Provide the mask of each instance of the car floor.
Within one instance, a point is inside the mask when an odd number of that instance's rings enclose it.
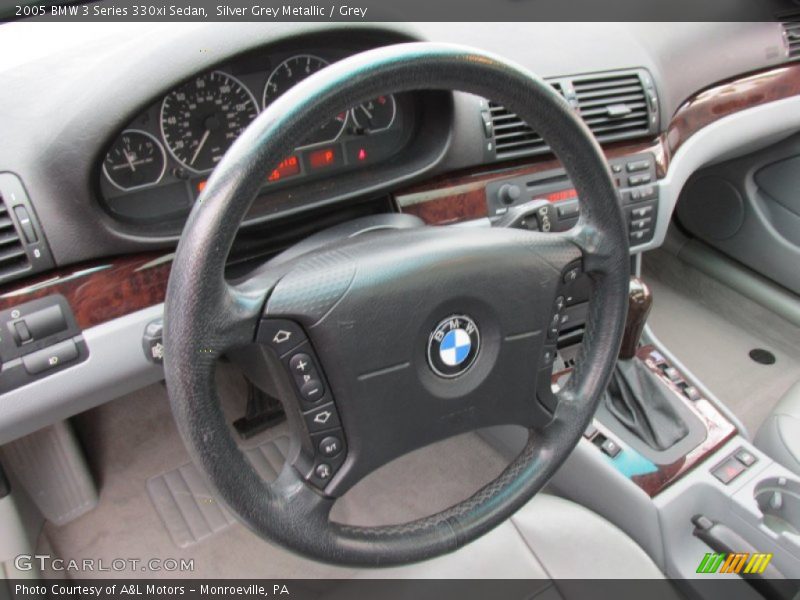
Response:
[[[172,418],[164,385],[156,384],[80,415],[74,421],[80,440],[86,448],[99,489],[99,506],[61,528],[46,522],[36,551],[66,559],[102,559],[107,566],[114,559],[194,559],[194,571],[185,573],[160,573],[164,577],[225,578],[255,577],[276,578],[322,578],[349,577],[354,571],[306,560],[264,541],[237,522],[183,549],[173,541],[147,490],[148,480],[190,462]],[[508,462],[476,434],[466,434],[433,445],[396,460],[364,479],[335,504],[332,520],[353,524],[372,525],[404,522],[436,512],[468,497],[503,471]],[[236,368],[224,365],[217,377],[224,409],[231,422],[243,408],[247,390]],[[242,444],[244,450],[286,434],[285,426],[278,426]],[[159,576],[155,573],[125,571],[94,573],[97,577]],[[62,576],[47,572],[44,576]],[[94,575],[85,571],[81,577]]]
[[[800,379],[800,329],[734,290],[696,269],[664,250],[656,250],[643,255],[642,276],[653,292],[653,306],[648,322],[655,336],[709,388],[744,424],[751,440],[759,427],[788,388]],[[756,348],[766,349],[775,355],[776,361],[771,365],[760,364],[750,358],[749,352]]]

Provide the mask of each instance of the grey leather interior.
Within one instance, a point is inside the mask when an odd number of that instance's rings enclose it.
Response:
[[[364,578],[470,578],[549,578],[553,579],[596,578],[626,578],[634,574],[639,579],[660,579],[664,576],[649,557],[629,536],[595,513],[573,502],[547,494],[538,494],[508,520],[484,536],[454,552],[435,559],[402,567],[361,571],[358,576]]]
[[[790,388],[760,428],[755,439],[756,446],[774,459],[789,469],[800,475],[800,380]]]

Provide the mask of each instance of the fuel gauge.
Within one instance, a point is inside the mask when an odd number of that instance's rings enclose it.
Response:
[[[145,131],[137,130],[124,130],[115,141],[107,154],[102,167],[105,175],[111,184],[123,191],[129,191],[158,183],[163,176],[166,168],[166,158],[165,151],[158,139]]]
[[[395,100],[392,95],[383,95],[359,105],[352,109],[353,118],[356,125],[359,128],[373,133],[387,129],[391,126],[395,119],[396,107]]]

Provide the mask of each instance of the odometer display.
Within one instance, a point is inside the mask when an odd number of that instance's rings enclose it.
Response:
[[[219,70],[200,76],[169,93],[163,101],[161,109],[161,123],[162,135],[171,154],[182,166],[194,172],[201,173],[213,169],[243,130],[255,119],[258,113],[258,106],[253,96],[243,84],[233,77]]]

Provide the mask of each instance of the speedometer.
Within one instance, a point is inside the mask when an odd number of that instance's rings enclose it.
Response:
[[[185,168],[198,173],[205,172],[214,168],[239,135],[257,116],[258,108],[255,98],[245,86],[232,76],[219,70],[200,76],[169,93],[163,100],[161,110],[161,130],[168,149],[174,158]]]
[[[291,57],[279,64],[271,73],[265,86],[263,94],[263,104],[264,108],[289,89],[307,77],[327,66],[328,62],[318,57],[306,54]],[[341,113],[326,123],[307,140],[303,140],[304,145],[309,145],[336,140],[340,136],[345,127],[348,116],[346,111]]]

